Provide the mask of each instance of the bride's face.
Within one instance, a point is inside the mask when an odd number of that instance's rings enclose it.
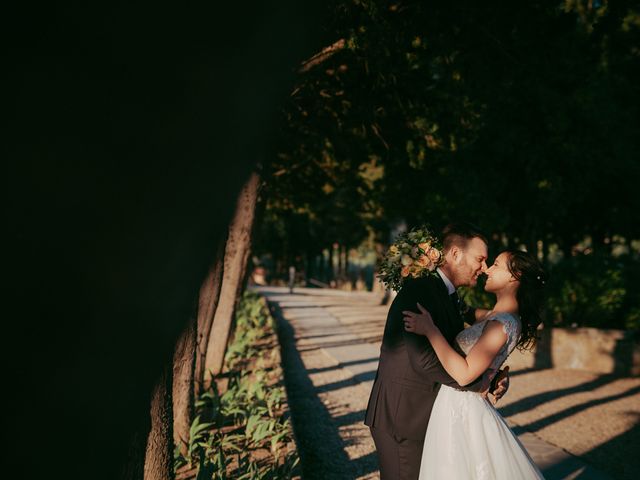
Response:
[[[485,286],[485,290],[489,292],[496,292],[510,288],[516,288],[519,282],[515,278],[509,271],[507,263],[509,259],[508,253],[501,253],[495,260],[492,266],[488,268],[486,272],[487,278]]]

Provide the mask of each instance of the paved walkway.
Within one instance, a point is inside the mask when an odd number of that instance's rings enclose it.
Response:
[[[380,306],[380,296],[372,293],[316,289],[296,289],[292,295],[286,288],[264,287],[258,288],[268,299],[278,319],[287,387],[297,441],[301,456],[304,479],[379,479],[377,460],[368,429],[362,422],[377,365],[380,343],[388,306]],[[500,404],[500,411],[508,421],[548,480],[573,479],[635,479],[640,477],[640,428],[640,379],[598,375],[572,370],[539,370],[513,369],[511,377],[511,389]]]

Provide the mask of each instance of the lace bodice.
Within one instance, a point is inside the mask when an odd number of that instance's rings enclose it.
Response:
[[[521,330],[521,324],[519,319],[508,313],[501,312],[493,314],[486,319],[471,326],[459,333],[456,337],[456,341],[466,356],[481,336],[488,321],[493,320],[501,322],[504,330],[508,337],[506,342],[497,355],[489,368],[494,369],[498,369],[506,359],[516,346]]]

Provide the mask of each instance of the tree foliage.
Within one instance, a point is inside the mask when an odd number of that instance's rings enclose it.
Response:
[[[496,243],[524,244],[533,249],[539,241],[558,244],[567,256],[582,238],[591,235],[596,249],[615,234],[631,239],[640,235],[640,224],[634,220],[640,199],[635,193],[640,176],[637,154],[640,146],[640,70],[639,57],[640,7],[633,1],[555,0],[528,2],[450,2],[345,0],[329,3],[331,21],[326,30],[326,45],[344,45],[299,72],[296,86],[284,110],[278,150],[266,167],[265,212],[258,243],[264,251],[282,250],[283,255],[317,251],[334,242],[353,246],[373,231],[383,243],[398,219],[410,225],[426,222],[439,227],[454,218],[472,220],[490,231]]]

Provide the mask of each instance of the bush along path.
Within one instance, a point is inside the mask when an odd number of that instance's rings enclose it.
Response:
[[[224,373],[215,378],[210,389],[204,392],[196,401],[196,415],[191,427],[190,440],[187,456],[182,456],[177,449],[174,456],[176,480],[277,479],[288,479],[296,475],[296,467],[299,461],[289,419],[278,345],[274,322],[263,298],[252,292],[245,292],[236,313],[236,326],[235,333],[226,353]]]

